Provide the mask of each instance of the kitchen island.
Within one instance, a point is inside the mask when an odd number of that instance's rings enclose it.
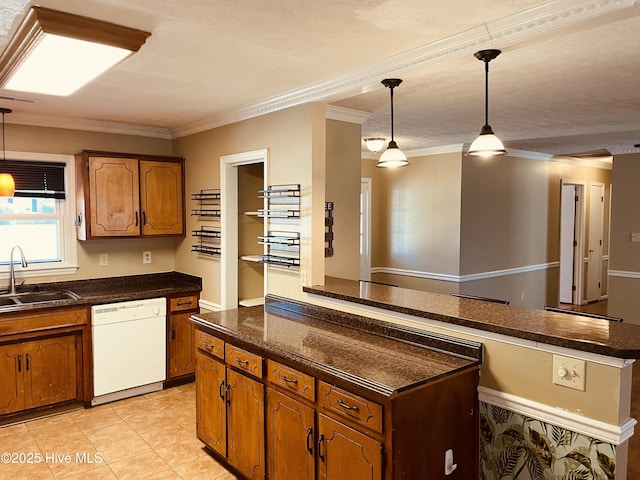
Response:
[[[630,418],[632,366],[636,358],[640,358],[640,326],[499,304],[378,284],[326,277],[324,285],[302,287],[309,302],[316,305],[358,315],[366,315],[387,323],[484,343],[485,359],[482,365],[479,390],[480,410],[480,467],[489,478],[499,478],[509,474],[509,468],[528,470],[531,478],[561,478],[565,475],[591,475],[595,478],[625,479],[629,439],[633,434],[636,419]],[[499,459],[509,459],[508,465]]]
[[[482,344],[390,325],[363,317],[349,315],[268,295],[264,306],[197,314],[191,317],[197,327],[196,344],[197,429],[199,438],[224,462],[237,472],[250,479],[277,478],[379,479],[440,478],[463,479],[478,478],[478,373],[482,358]]]

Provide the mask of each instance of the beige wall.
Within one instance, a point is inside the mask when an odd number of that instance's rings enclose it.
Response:
[[[509,156],[486,160],[454,153],[413,158],[409,167],[393,171],[375,172],[375,161],[363,160],[363,176],[370,174],[373,178],[373,215],[374,235],[372,267],[418,271],[412,276],[389,272],[374,274],[373,279],[381,282],[442,293],[460,292],[509,300],[513,304],[537,308],[557,304],[559,268],[554,263],[559,261],[560,203],[561,179],[581,180],[587,184],[600,182],[605,184],[605,232],[609,225],[608,208],[611,170],[577,166],[558,162]],[[525,272],[505,275],[499,271],[524,268]],[[603,294],[607,293],[605,256],[603,279]],[[392,210],[396,197],[401,199],[400,208]],[[479,276],[458,282],[456,277]],[[608,255],[608,243],[605,239],[604,255]]]
[[[300,183],[302,192],[301,205],[302,219],[293,224],[301,230],[301,250],[302,264],[300,270],[269,266],[267,288],[269,293],[296,298],[301,295],[302,276],[306,277],[307,282],[322,283],[324,276],[324,212],[325,186],[324,182],[325,134],[326,123],[324,104],[307,104],[206,131],[174,140],[174,154],[187,158],[186,175],[186,188],[187,196],[204,188],[220,188],[220,156],[268,148],[267,174],[267,184]],[[190,252],[191,236],[178,243],[175,269],[203,277],[203,289],[202,298],[216,304],[221,302],[221,274],[219,257],[210,258]],[[188,217],[187,232],[198,227],[197,219]]]
[[[610,270],[626,273],[613,275],[609,278],[609,314],[623,318],[628,323],[640,324],[640,316],[637,300],[640,296],[640,242],[630,242],[630,236],[631,232],[640,232],[640,190],[639,186],[640,178],[640,154],[619,155],[614,158],[611,227],[611,239]]]
[[[174,258],[175,239],[171,238],[163,239],[129,239],[95,240],[83,242],[78,241],[78,272],[74,275],[47,276],[27,279],[27,283],[74,280],[91,278],[171,271],[175,269]],[[72,155],[84,149],[147,154],[172,155],[171,140],[128,135],[112,134],[65,129],[6,124],[7,151],[44,153]],[[98,257],[100,253],[109,253],[109,265],[105,267],[98,267]],[[142,251],[152,251],[152,264],[142,264]],[[76,238],[76,230],[67,232],[70,238]]]
[[[325,258],[325,275],[355,280],[359,279],[360,264],[359,259],[359,226],[360,216],[359,207],[360,203],[361,151],[361,125],[333,120],[327,120],[326,140],[327,144],[326,153],[326,187],[326,202],[334,202],[334,243],[334,256]]]

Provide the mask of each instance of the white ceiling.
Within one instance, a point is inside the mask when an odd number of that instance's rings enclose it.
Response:
[[[471,143],[484,123],[484,66],[472,56],[477,49],[498,48],[504,52],[490,64],[490,123],[508,148],[552,154],[584,153],[606,149],[614,153],[640,152],[640,96],[640,0],[367,0],[328,0],[320,3],[297,0],[180,0],[39,0],[41,5],[148,31],[153,33],[139,52],[70,97],[49,97],[0,89],[0,106],[14,109],[6,122],[120,132],[172,138],[309,101],[323,101],[338,107],[370,112],[363,124],[363,136],[390,136],[389,91],[379,83],[384,78],[399,77],[405,81],[394,92],[396,142],[405,151]],[[3,0],[0,4],[0,51],[4,49],[33,1]]]

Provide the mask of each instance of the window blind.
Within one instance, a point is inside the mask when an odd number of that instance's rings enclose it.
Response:
[[[14,177],[15,183],[15,191],[14,196],[19,197],[29,197],[65,199],[65,186],[64,163],[48,162],[6,160],[6,163],[0,160],[0,170],[10,174]]]

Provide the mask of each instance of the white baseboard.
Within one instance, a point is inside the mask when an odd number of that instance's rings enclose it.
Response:
[[[620,445],[629,439],[634,433],[634,427],[638,421],[630,417],[620,425],[614,425],[591,419],[557,407],[553,407],[526,399],[484,387],[479,387],[479,401],[540,420],[583,435],[615,445]]]

